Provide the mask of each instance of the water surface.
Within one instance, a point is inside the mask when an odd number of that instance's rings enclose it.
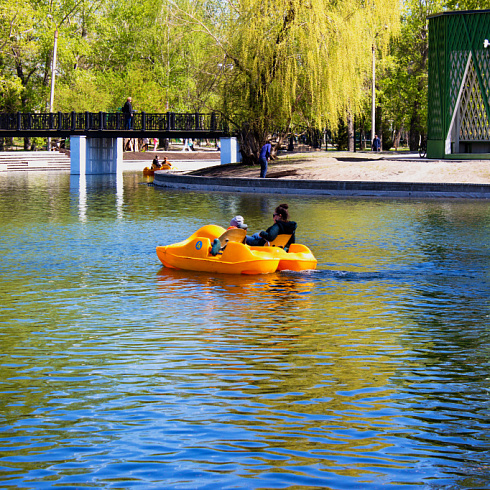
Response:
[[[146,185],[140,173],[126,172],[122,177],[90,176],[83,181],[64,173],[0,173],[0,410],[1,432],[0,479],[3,488],[378,488],[382,485],[409,488],[489,488],[489,258],[490,204],[483,201],[372,200],[170,191]],[[156,258],[155,247],[181,240],[206,223],[226,225],[235,214],[243,214],[251,232],[269,227],[276,204],[288,202],[293,219],[299,223],[297,240],[309,246],[319,261],[317,271],[304,273],[289,272],[249,277],[204,274],[164,269]]]

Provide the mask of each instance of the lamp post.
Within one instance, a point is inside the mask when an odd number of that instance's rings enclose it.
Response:
[[[372,123],[371,140],[371,144],[373,143],[374,137],[376,133],[375,128],[375,104],[376,100],[375,91],[375,65],[376,43],[376,39],[381,32],[376,32],[374,36],[372,47]],[[385,24],[383,29],[387,30],[389,26]]]
[[[376,132],[375,134],[375,42],[373,42],[372,49],[372,119],[371,142],[371,148],[372,150],[372,146]]]
[[[54,98],[55,76],[57,60],[57,55],[58,33],[58,29],[56,26],[54,34],[53,54],[51,66],[51,85],[49,107],[49,111],[51,114],[54,110]],[[51,139],[49,136],[47,139],[47,147],[48,151],[51,150]],[[46,17],[51,20],[52,16],[50,14]]]
[[[50,101],[49,108],[50,114],[54,109],[54,96],[55,80],[55,76],[57,60],[57,54],[58,34],[58,30],[56,27],[54,34],[53,56],[52,60],[51,71],[51,84]]]

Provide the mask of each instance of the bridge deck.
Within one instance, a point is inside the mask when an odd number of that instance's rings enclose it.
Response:
[[[219,138],[230,134],[230,126],[216,113],[205,114],[201,113],[192,113],[186,114],[170,113],[152,114],[143,112],[134,114],[130,122],[123,113],[74,113],[59,113],[30,113],[0,114],[0,137],[67,137],[75,135],[96,138],[114,138],[118,137],[131,138],[149,137],[168,138]]]

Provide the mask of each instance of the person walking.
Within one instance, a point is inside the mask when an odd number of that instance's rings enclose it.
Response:
[[[132,129],[133,118],[133,114],[134,112],[132,106],[132,98],[128,97],[123,107],[122,106],[122,111],[124,115],[125,127],[125,129]]]
[[[259,158],[260,166],[261,164],[260,178],[265,178],[266,176],[267,171],[268,167],[268,161],[271,155],[271,145],[270,140],[267,140],[267,141],[263,146],[260,151]]]
[[[380,139],[377,135],[376,134],[373,140],[372,147],[372,151],[379,152],[380,150],[381,144]]]

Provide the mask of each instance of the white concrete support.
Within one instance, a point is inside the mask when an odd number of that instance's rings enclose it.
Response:
[[[123,152],[123,138],[88,138],[85,136],[71,136],[70,142],[71,174],[76,175],[111,174],[115,174],[122,168]]]
[[[70,153],[71,169],[70,173],[73,175],[86,175],[86,136],[70,136]]]
[[[239,144],[236,138],[231,137],[229,138],[221,138],[220,141],[221,147],[220,154],[221,165],[232,163],[236,163],[241,162],[241,155],[239,149]]]

